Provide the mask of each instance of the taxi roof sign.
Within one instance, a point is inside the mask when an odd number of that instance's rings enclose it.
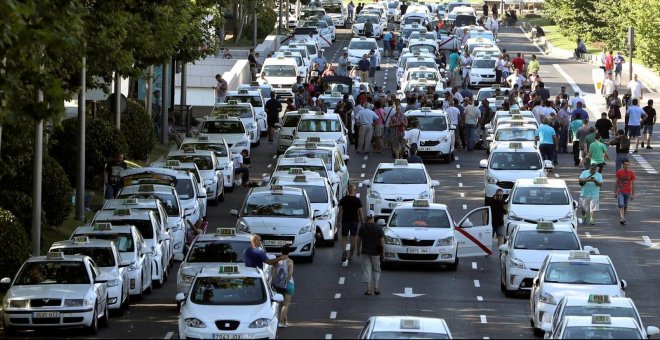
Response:
[[[588,300],[589,303],[600,303],[598,304],[606,303],[610,303],[610,297],[609,295],[599,294],[590,294]]]
[[[118,209],[113,212],[113,215],[118,216],[127,216],[131,215],[131,209]]]
[[[167,160],[165,166],[170,167],[179,167],[181,165],[179,160]]]
[[[509,148],[514,149],[519,149],[523,147],[523,144],[520,142],[510,142],[509,144]]]
[[[402,319],[400,322],[400,329],[421,329],[420,320],[416,319]]]
[[[331,97],[342,97],[342,93],[340,92],[331,92]]]
[[[430,205],[428,200],[420,199],[415,199],[413,202],[413,207],[429,207]]]
[[[220,266],[219,269],[218,273],[223,274],[238,274],[240,273],[239,268],[239,266],[235,265],[222,265],[224,266]]]
[[[290,168],[288,173],[292,175],[302,175],[303,173],[303,168]]]
[[[431,107],[422,107],[421,110],[423,112],[430,112],[432,111]]]
[[[490,87],[493,89],[500,89],[500,85],[498,84],[494,84]]]
[[[611,316],[610,314],[593,314],[592,317],[592,324],[610,324],[612,323]]]
[[[103,222],[101,223],[96,223],[93,228],[93,230],[98,231],[108,231],[112,230],[112,225],[111,223]]]
[[[313,142],[317,143],[321,141],[320,137],[316,136],[311,136],[313,137],[308,137],[306,138],[306,142]]]
[[[309,113],[309,110],[307,109],[299,109],[297,110],[299,114],[304,114]]]
[[[124,205],[134,205],[138,204],[138,199],[136,198],[125,198],[123,202]]]
[[[153,184],[143,184],[139,186],[138,191],[143,192],[151,192],[155,191],[155,188]]]
[[[64,254],[65,253],[61,252],[52,251],[47,253],[47,259],[52,260],[63,260],[64,258]]]
[[[510,122],[510,126],[523,126],[525,122],[523,121],[515,120],[511,120]]]
[[[520,114],[520,109],[518,108],[512,108],[514,107],[510,108],[509,112],[512,116],[514,115],[516,115]]]
[[[205,135],[201,135],[203,136],[200,136],[196,139],[199,141],[209,141],[209,137]]]
[[[259,82],[257,81],[252,81],[248,84],[251,86],[260,86]]]
[[[194,147],[190,146],[186,146],[181,149],[185,152],[183,153],[195,153],[196,151],[196,149]]]
[[[239,89],[238,92],[240,94],[248,94],[248,89]]]
[[[302,175],[299,175],[294,177],[294,182],[307,182],[307,180],[306,176]]]
[[[74,236],[73,243],[76,244],[82,244],[89,243],[89,237],[87,236],[76,236],[75,238]]]
[[[590,259],[590,255],[588,251],[579,251],[573,250],[575,251],[571,251],[569,255],[569,260],[588,260]]]
[[[215,115],[216,118],[222,120],[224,120],[229,119],[229,115],[227,114],[219,114]]]
[[[533,184],[548,184],[548,179],[545,177],[535,177],[533,180]]]
[[[215,236],[235,236],[236,234],[236,232],[234,228],[217,228],[215,234]]]
[[[406,166],[408,165],[408,161],[404,159],[397,159],[394,161],[394,165],[397,166]]]
[[[317,143],[313,142],[306,142],[305,145],[305,149],[316,149],[317,147]]]
[[[539,221],[538,220],[536,229],[539,230],[554,230],[554,226],[553,222],[549,221]]]
[[[283,186],[281,185],[272,185],[270,189],[273,191],[281,191],[283,190]]]

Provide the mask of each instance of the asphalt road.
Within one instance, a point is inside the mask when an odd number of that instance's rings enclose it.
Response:
[[[364,296],[358,262],[343,267],[340,263],[340,247],[338,243],[334,248],[318,248],[314,264],[299,264],[295,266],[296,291],[289,314],[290,327],[279,331],[278,338],[355,338],[368,317],[374,315],[413,315],[445,318],[455,338],[534,338],[529,323],[529,300],[527,295],[516,298],[505,298],[499,289],[498,251],[494,256],[462,259],[458,271],[450,272],[440,268],[413,266],[383,271],[380,296]],[[610,255],[620,276],[628,282],[627,296],[633,298],[646,325],[660,325],[658,306],[660,302],[660,252],[655,248],[642,244],[645,236],[660,243],[660,204],[654,199],[660,195],[656,170],[660,169],[660,144],[654,143],[655,150],[643,150],[631,166],[638,176],[636,185],[638,189],[625,227],[619,226],[613,190],[614,164],[610,161],[605,169],[600,211],[593,226],[579,226],[578,230],[583,244],[595,246],[604,254]],[[178,313],[174,305],[175,280],[172,275],[165,285],[140,301],[134,303],[124,316],[112,318],[110,328],[101,330],[96,338],[176,338]],[[436,202],[446,203],[457,220],[469,211],[483,204],[483,171],[478,168],[479,160],[486,157],[484,151],[466,152],[457,152],[456,161],[450,164],[436,163],[426,164],[431,176],[442,184],[436,188]],[[582,91],[593,92],[590,65],[540,56],[541,74],[552,94],[556,93],[561,85],[567,85],[570,92],[571,84],[552,64],[562,69]],[[209,220],[212,227],[234,226],[236,220],[229,215],[229,210],[241,206],[247,189],[239,188],[234,193],[228,194],[225,202],[217,207],[209,207]],[[352,182],[356,183],[372,175],[378,163],[392,160],[388,154],[357,155],[351,146],[350,174]],[[256,179],[269,172],[275,164],[275,146],[264,141],[261,146],[253,149],[251,178]],[[505,28],[501,31],[499,47],[511,52],[538,53],[537,48],[524,37],[518,28]],[[556,174],[567,181],[576,198],[580,195],[577,180],[579,169],[573,166],[572,155],[560,154]],[[390,60],[384,59],[376,80],[391,90],[395,90],[395,71]],[[326,53],[335,63],[350,38],[346,30],[339,30],[336,43]],[[82,337],[78,331],[23,333],[17,337]],[[417,297],[399,297],[393,293],[402,293],[409,287]],[[366,194],[366,188],[360,188],[361,196]]]

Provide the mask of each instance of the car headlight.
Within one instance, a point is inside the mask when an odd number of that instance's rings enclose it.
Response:
[[[381,195],[376,191],[370,191],[369,194],[369,198],[372,199],[379,200],[381,199]]]
[[[206,328],[206,325],[200,320],[196,318],[188,318],[184,320],[186,325],[187,326],[193,328]]]
[[[326,220],[330,219],[331,215],[331,212],[328,210],[326,210],[321,216],[316,219],[321,220]]]
[[[572,221],[574,217],[574,215],[572,211],[569,211],[565,216],[559,219],[560,222],[563,222]]]
[[[346,142],[344,138],[342,137],[338,138],[336,141],[336,143],[341,144],[345,144]]]
[[[480,75],[475,73],[470,73],[469,76],[472,77],[480,77]]]
[[[243,232],[248,233],[250,233],[250,228],[243,222],[239,222],[238,229]]]
[[[556,301],[552,295],[548,293],[544,292],[541,292],[539,296],[539,302],[548,304],[555,305],[557,304]]]
[[[449,237],[437,240],[436,245],[437,246],[451,246],[454,242],[454,237],[452,236]]]
[[[86,300],[82,299],[65,299],[64,304],[65,307],[81,307],[86,304],[85,303]]]
[[[487,175],[486,177],[486,181],[490,184],[496,184],[498,181],[498,179],[494,177]]]
[[[397,245],[401,245],[401,241],[398,238],[385,235],[385,242],[386,244]]]
[[[249,326],[249,328],[264,328],[269,326],[271,321],[271,319],[265,318],[259,318],[251,323]]]
[[[422,199],[427,200],[431,198],[431,193],[427,191],[423,191],[425,192],[420,193],[418,197],[418,199]]]
[[[194,276],[192,275],[187,275],[183,274],[180,276],[180,280],[182,284],[190,284],[193,282]]]
[[[512,268],[525,269],[526,269],[526,267],[523,261],[517,258],[513,258],[510,260]]]
[[[10,299],[9,302],[9,307],[16,308],[28,308],[29,306],[29,300],[18,300]]]
[[[508,215],[508,219],[516,221],[522,221],[523,219],[515,214],[514,212],[510,211],[509,211]]]
[[[174,248],[175,250],[179,250],[182,249],[183,245],[183,242],[177,242],[176,244],[175,242]]]
[[[247,147],[247,143],[249,142],[246,141],[240,141],[233,145],[236,147]]]
[[[311,229],[311,224],[308,224],[306,225],[300,229],[299,234],[304,234],[310,232],[311,232],[312,228]]]
[[[110,287],[114,287],[118,285],[119,284],[119,280],[117,279],[113,279],[115,280],[108,280],[106,283],[107,286]]]
[[[449,141],[449,137],[447,136],[445,136],[441,138],[440,141],[442,143],[447,143]]]
[[[249,123],[246,125],[246,129],[250,130],[254,129],[254,125],[253,123]]]

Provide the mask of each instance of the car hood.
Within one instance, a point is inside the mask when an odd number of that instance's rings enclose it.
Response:
[[[231,318],[237,320],[246,319],[255,320],[261,318],[272,319],[273,317],[271,307],[267,302],[261,305],[248,305],[244,306],[238,305],[229,305],[225,306],[211,305],[200,305],[191,303],[188,301],[184,306],[185,310],[182,314],[183,316],[188,317],[193,316],[198,318],[205,323],[212,325],[214,325],[215,321],[221,317],[218,316],[232,316]]]
[[[368,54],[370,53],[370,49],[361,50],[359,49],[350,49],[349,51],[348,49],[349,56],[353,56],[357,57],[362,58],[363,55]],[[363,28],[358,28],[361,29]]]
[[[42,285],[33,285],[29,286],[25,285],[17,286],[12,286],[7,295],[8,298],[25,299],[30,299],[49,298],[53,299],[57,298],[66,299],[79,299],[84,298],[90,288],[90,284],[53,284],[51,285],[46,284]]]
[[[542,263],[549,254],[569,254],[571,250],[556,250],[550,251],[536,250],[514,249],[512,256],[513,258],[517,258],[523,261],[526,267],[535,271],[538,271]]]
[[[289,88],[290,88],[292,84],[296,82],[296,76],[280,77],[270,76],[266,76],[266,78],[269,84],[274,85],[285,85]]]
[[[399,184],[374,184],[372,187],[372,191],[376,191],[384,198],[401,197],[404,199],[414,199],[418,198],[419,194],[425,191],[429,191],[428,185],[424,184],[407,184],[403,185]],[[402,186],[405,186],[405,193],[402,193]]]
[[[268,231],[269,233],[280,234],[290,234],[294,233],[297,235],[300,228],[301,228],[312,220],[308,218],[264,217],[262,216],[257,216],[255,217],[243,217],[242,221],[249,227],[251,232],[258,233]]]
[[[449,237],[454,236],[454,231],[450,228],[430,228],[418,227],[412,228],[408,227],[402,228],[401,227],[389,228],[389,227],[385,229],[385,234],[389,236],[393,236],[402,239],[415,240],[413,239],[426,240],[434,240],[441,239]]]
[[[553,296],[558,303],[563,296],[587,296],[591,294],[599,294],[624,297],[626,293],[622,291],[618,285],[598,285],[576,284],[550,283],[552,284],[544,283],[543,290]]]
[[[566,216],[570,212],[572,212],[572,208],[570,205],[560,206],[532,205],[525,205],[518,204],[514,205],[510,205],[509,212],[512,212],[519,217],[524,219],[537,221],[541,219],[548,221],[555,221]]]
[[[201,135],[208,136],[220,136],[225,139],[226,143],[232,145],[238,142],[243,140],[247,141],[248,139],[247,135],[244,133],[235,133],[231,134],[203,134]]]
[[[496,178],[500,181],[509,181],[514,182],[519,178],[523,179],[539,177],[543,177],[545,175],[542,170],[490,170],[490,175]]]

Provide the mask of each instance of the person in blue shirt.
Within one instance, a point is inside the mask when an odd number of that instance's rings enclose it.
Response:
[[[262,243],[260,235],[252,235],[251,240],[251,247],[245,250],[245,266],[250,267],[259,268],[263,270],[263,264],[265,263],[272,266],[276,264],[280,261],[288,258],[288,255],[281,255],[273,259],[269,259],[266,252],[261,249]]]
[[[583,223],[586,223],[587,211],[589,211],[589,222],[592,226],[594,223],[594,213],[599,210],[599,194],[603,181],[602,174],[597,171],[598,165],[594,163],[591,163],[590,168],[581,172],[579,179],[579,183],[581,187],[580,202],[581,208],[581,212]]]
[[[410,147],[409,152],[409,156],[407,160],[409,164],[416,163],[423,163],[423,162],[422,158],[417,155],[417,147],[413,145],[413,146]]]
[[[543,119],[543,124],[539,127],[535,133],[537,143],[539,143],[539,150],[542,156],[543,160],[549,160],[553,161],[557,143],[557,136],[554,128],[549,125],[549,121],[548,117]]]
[[[577,115],[582,121],[587,120],[588,122],[589,116],[587,111],[583,109],[583,103],[580,101],[579,100],[576,104],[576,108],[571,112],[571,114],[574,118]]]
[[[449,57],[449,75],[450,73],[448,86],[452,86],[454,82],[455,78],[455,74],[458,74],[459,72],[458,68],[460,59],[460,55],[457,50],[453,50]]]

